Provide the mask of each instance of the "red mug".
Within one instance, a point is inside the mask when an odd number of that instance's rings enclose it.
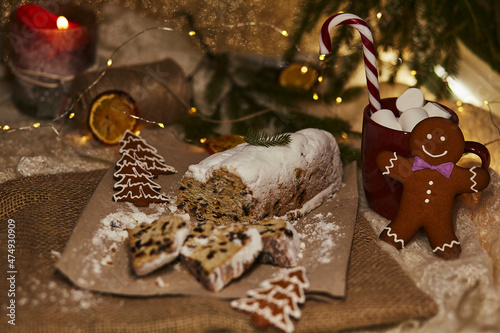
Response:
[[[361,158],[363,185],[366,197],[369,207],[377,213],[388,219],[392,220],[397,213],[402,192],[402,184],[382,174],[377,167],[376,160],[377,155],[382,151],[391,151],[405,157],[410,157],[410,147],[409,142],[410,132],[400,131],[394,130],[383,126],[373,121],[370,117],[370,104],[364,108],[363,117],[362,142],[361,151]],[[490,160],[489,152],[485,146],[477,142],[465,141],[465,153],[472,153],[479,156],[482,163],[481,167],[487,170],[489,168]],[[390,109],[398,118],[399,114],[395,103],[397,98],[387,98],[381,100],[382,109]],[[436,103],[451,115],[450,120],[458,124],[458,116],[450,109],[438,103]]]

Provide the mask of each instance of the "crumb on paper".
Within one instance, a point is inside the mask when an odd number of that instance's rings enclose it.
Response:
[[[59,251],[51,250],[51,254],[52,258],[57,259],[57,260],[60,259],[61,255],[61,253]]]
[[[165,282],[161,277],[157,277],[155,281],[155,283],[158,287],[163,288],[164,288],[168,287],[168,283]]]

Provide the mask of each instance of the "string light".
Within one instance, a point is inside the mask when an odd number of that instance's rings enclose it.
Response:
[[[204,144],[207,140],[206,138],[201,138],[200,141],[200,143]]]
[[[101,73],[72,103],[66,111],[46,124],[36,123],[31,126],[27,126],[16,128],[12,128],[8,125],[0,126],[0,129],[6,132],[10,132],[23,130],[38,129],[44,127],[50,127],[59,137],[59,132],[53,124],[65,118],[72,119],[77,115],[72,110],[77,103],[79,103],[86,93],[91,89],[106,75],[107,71],[105,68]],[[182,104],[188,107],[188,112],[190,115],[197,114],[197,116],[207,121],[217,123],[227,123],[243,121],[273,111],[268,109],[257,112],[251,115],[248,115],[238,119],[217,121],[206,118],[199,114],[194,106],[189,107],[188,103],[172,92],[168,86],[163,84],[160,79],[160,84]],[[144,33],[153,30],[159,30],[171,32],[176,31],[168,27],[152,27],[141,31],[127,40],[116,48],[112,53],[105,65],[109,68],[113,63],[113,58],[121,49]],[[287,30],[281,29],[270,23],[266,22],[245,22],[226,26],[226,28],[236,28],[248,26],[257,26],[270,27],[284,37],[288,37],[288,33]],[[128,115],[138,120],[151,124],[155,124],[161,128],[166,128],[163,123],[150,120],[133,115]],[[89,140],[91,136],[82,136],[81,141],[83,143]],[[192,30],[187,33],[191,36],[196,36],[196,31]],[[318,99],[317,94],[312,97]]]
[[[342,102],[342,98],[341,97],[337,97],[336,99],[336,103],[339,104],[343,103]]]
[[[313,100],[318,100],[319,98],[318,94],[316,93],[314,93],[313,96]]]
[[[319,83],[323,82],[323,76],[318,76],[317,80]]]
[[[379,19],[380,20],[382,16],[382,13],[380,12],[379,11],[376,15],[377,19]]]
[[[410,73],[412,76],[416,76],[417,75],[417,71],[415,70],[411,70]]]
[[[319,60],[322,61],[324,60],[326,56],[324,54],[320,54],[322,55],[319,55]]]
[[[495,103],[500,103],[500,102],[496,101],[489,102],[488,100],[484,100],[483,103],[488,109],[490,117],[490,119],[493,125],[497,130],[500,136],[500,128],[495,122],[493,117],[493,113],[490,104]],[[484,144],[486,146],[493,144],[493,143],[500,142],[500,138],[498,138]]]

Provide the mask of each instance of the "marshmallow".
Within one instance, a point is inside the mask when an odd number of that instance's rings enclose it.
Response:
[[[375,122],[385,127],[400,131],[402,130],[400,125],[397,119],[392,111],[387,109],[382,109],[375,112],[371,115],[371,119]]]
[[[417,88],[409,88],[398,97],[396,101],[396,106],[398,110],[402,113],[409,109],[416,108],[421,108],[424,106],[425,100],[423,93]]]
[[[400,117],[399,118],[399,122],[403,131],[410,132],[411,132],[416,125],[421,121],[429,117],[427,113],[424,109],[420,108],[411,108],[402,113]]]
[[[442,117],[447,119],[451,118],[452,115],[437,104],[435,103],[429,102],[425,104],[423,108],[427,113],[429,117]]]

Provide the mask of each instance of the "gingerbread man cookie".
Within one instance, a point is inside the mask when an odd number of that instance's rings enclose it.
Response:
[[[456,165],[464,152],[465,144],[463,135],[457,124],[447,119],[433,116],[418,123],[410,135],[410,149],[412,157],[406,158],[399,155],[394,152],[384,151],[377,156],[377,165],[381,173],[403,183],[403,191],[397,215],[389,225],[381,232],[380,238],[401,250],[412,239],[420,228],[424,229],[434,253],[439,256],[448,259],[457,258],[461,252],[460,243],[455,234],[452,221],[454,197],[462,193],[473,193],[485,189],[489,184],[490,176],[488,171],[479,167],[464,168]]]

